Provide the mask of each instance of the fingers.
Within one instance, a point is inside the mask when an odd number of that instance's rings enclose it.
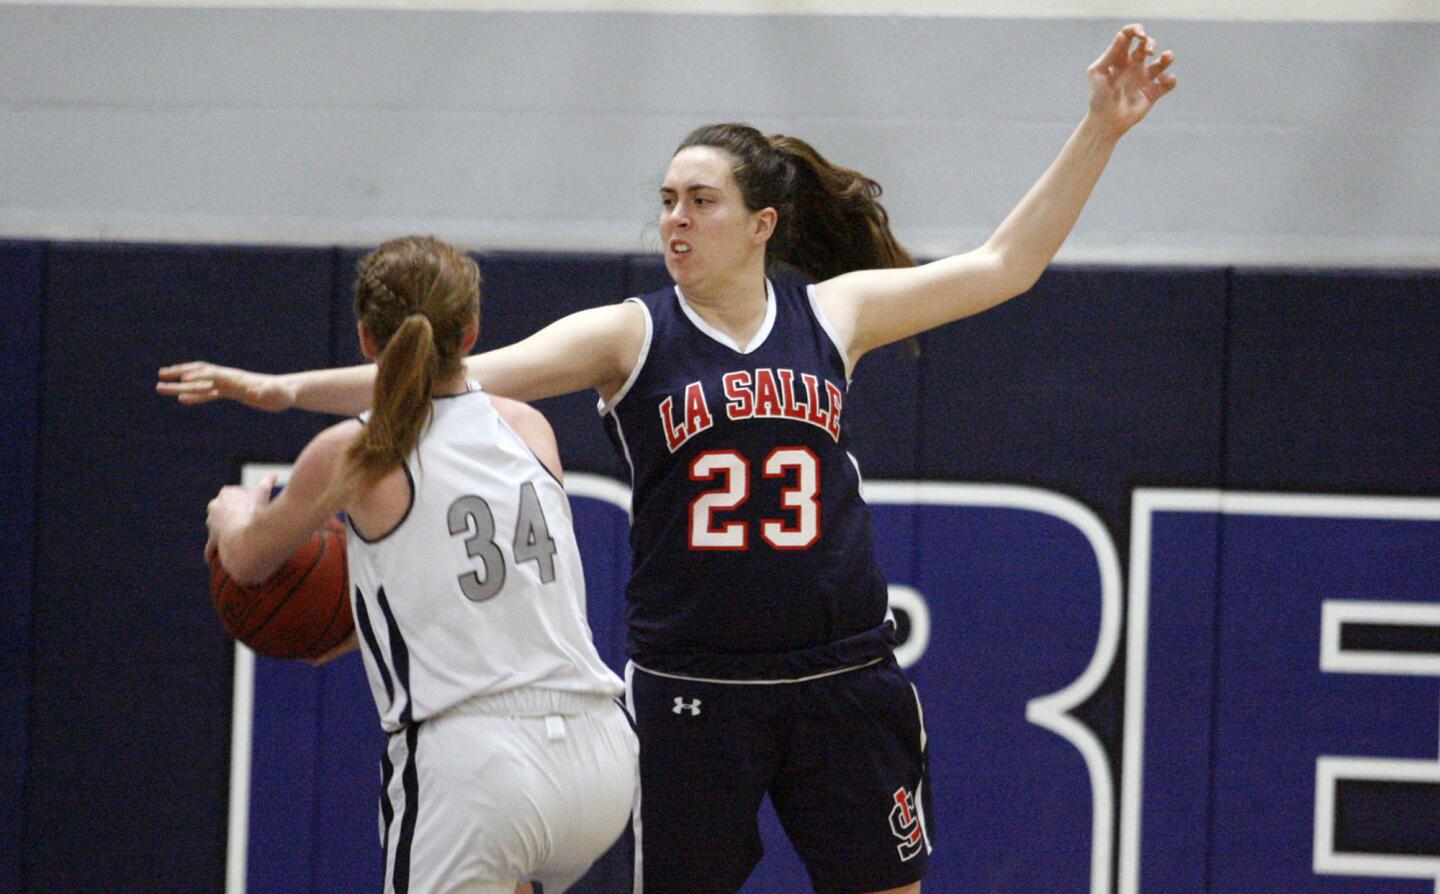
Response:
[[[161,367],[158,372],[159,379],[170,380],[178,379],[186,374],[210,365],[202,361],[192,361]]]
[[[1174,52],[1167,50],[1157,58],[1157,60],[1149,65],[1146,70],[1148,77],[1153,80],[1160,79],[1160,75],[1169,67],[1174,60]],[[1175,77],[1171,76],[1169,80],[1173,81]]]
[[[1134,49],[1130,55],[1131,61],[1136,64],[1143,64],[1147,58],[1155,53],[1156,49],[1156,44],[1155,39],[1147,36],[1137,42]]]
[[[220,369],[213,364],[203,361],[192,361],[159,368],[156,392],[163,396],[175,397],[181,405],[195,405],[219,399],[223,396],[218,388],[216,377]]]
[[[180,404],[188,405],[206,402],[219,396],[209,372],[212,365],[202,361],[192,361],[161,367],[157,374],[156,392],[163,396],[175,397]]]
[[[1146,78],[1153,85],[1149,89],[1152,100],[1156,99],[1167,94],[1175,88],[1178,82],[1176,76],[1167,71],[1175,57],[1173,52],[1166,50],[1157,60],[1146,67]]]
[[[272,472],[266,474],[262,479],[256,489],[256,497],[257,505],[263,507],[269,503],[272,497],[272,493],[278,480],[278,475]]]
[[[1116,34],[1110,45],[1096,62],[1092,65],[1090,69],[1103,71],[1111,67],[1124,65],[1127,59],[1129,47],[1133,36],[1129,30],[1140,26],[1128,25]]]
[[[157,382],[156,387],[157,394],[176,398],[181,405],[193,405],[215,400],[222,397],[210,379],[191,382]]]
[[[1125,26],[1117,32],[1110,45],[1102,55],[1091,67],[1092,71],[1108,72],[1111,68],[1122,70],[1132,64],[1143,64],[1148,57],[1154,54],[1156,47],[1155,40],[1147,35],[1142,24],[1132,23]]]

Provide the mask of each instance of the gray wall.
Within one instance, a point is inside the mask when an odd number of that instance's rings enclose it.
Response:
[[[902,239],[927,256],[981,242],[1046,165],[1084,110],[1084,70],[1121,19],[704,15],[433,10],[114,7],[0,5],[0,237],[367,245],[403,231],[432,231],[474,248],[644,250],[653,238],[654,191],[670,149],[690,127],[711,120],[740,119],[809,138],[833,159],[865,171],[886,186],[890,211]],[[1159,20],[1146,26],[1176,53],[1181,88],[1125,141],[1061,259],[1124,263],[1288,264],[1440,266],[1440,102],[1440,23]]]

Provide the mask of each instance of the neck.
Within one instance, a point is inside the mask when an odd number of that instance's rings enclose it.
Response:
[[[432,397],[450,396],[464,393],[469,390],[464,371],[438,381],[432,391]]]
[[[762,257],[758,263],[748,264],[732,274],[681,286],[686,302],[708,319],[717,318],[733,325],[742,325],[747,321],[764,317],[767,300],[767,288]]]

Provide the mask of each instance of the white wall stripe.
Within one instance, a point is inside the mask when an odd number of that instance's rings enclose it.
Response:
[[[251,780],[254,699],[255,653],[237,641],[234,648],[230,782],[227,829],[226,877],[225,894],[245,894],[247,887],[248,849],[248,830]],[[275,473],[279,484],[287,482],[291,466],[287,463],[248,463],[242,468],[241,485],[248,488],[257,486],[266,474]]]
[[[254,691],[254,652],[236,642],[234,652],[231,753],[225,894],[245,894],[247,889],[249,809],[252,753]]]
[[[1276,0],[1261,4],[1236,0],[1061,0],[1054,2],[1009,2],[1005,0],[861,0],[693,0],[679,5],[671,0],[415,0],[157,0],[0,0],[0,6],[98,6],[204,8],[451,10],[486,12],[520,12],[627,13],[672,15],[916,17],[1026,19],[1196,20],[1201,21],[1427,22],[1440,21],[1440,4],[1423,0]]]

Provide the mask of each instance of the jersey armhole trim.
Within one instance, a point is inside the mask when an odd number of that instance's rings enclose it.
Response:
[[[648,359],[653,337],[653,323],[648,306],[638,297],[630,297],[621,303],[635,302],[643,311],[645,323],[645,335],[644,340],[630,375],[622,386],[607,402],[602,398],[597,401],[597,411],[602,417],[611,414],[627,394],[641,373]]]
[[[367,544],[377,544],[393,535],[406,521],[414,508],[416,496],[416,486],[414,477],[407,462],[402,462],[401,467],[405,473],[409,489],[409,499],[405,511],[397,522],[385,532],[372,538],[368,537],[360,531],[348,513],[345,514],[346,523],[350,530],[363,542]]]
[[[849,367],[849,358],[834,329],[819,304],[817,298],[814,284],[808,284],[805,288],[812,314],[818,322],[839,354],[842,363],[842,367],[846,367],[846,382],[848,387],[851,380],[851,371]]]

